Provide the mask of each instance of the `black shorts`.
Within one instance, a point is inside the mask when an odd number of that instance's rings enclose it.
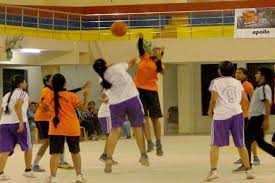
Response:
[[[246,129],[249,122],[249,119],[248,118],[244,118],[244,124],[245,122],[244,127],[244,131]]]
[[[72,154],[76,154],[80,152],[80,148],[79,144],[80,140],[79,141],[79,136],[65,136],[49,135],[49,142],[50,150],[50,154],[63,154],[64,152],[64,144],[66,139],[67,145],[68,143],[69,150]]]
[[[48,136],[49,126],[49,122],[47,121],[37,121],[35,122],[36,124],[37,129],[38,127],[39,134],[39,138],[42,140],[50,138]]]
[[[274,131],[272,139],[272,142],[275,142],[275,131]]]
[[[138,88],[139,93],[142,104],[143,104],[144,112],[145,117],[156,118],[161,118],[163,116],[161,110],[159,98],[158,93],[157,91],[153,91],[141,89]]]

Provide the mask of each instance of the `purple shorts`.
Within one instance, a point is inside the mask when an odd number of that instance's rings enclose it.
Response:
[[[142,126],[144,123],[144,112],[142,104],[140,100],[139,96],[137,96],[123,102],[109,106],[110,110],[112,123],[112,127],[115,128],[122,127],[123,123],[126,121],[126,117],[128,117],[128,119],[130,122],[132,127],[142,127]]]
[[[19,129],[19,125],[18,123],[16,124],[1,124],[0,127],[0,152],[10,152],[10,156],[11,155],[13,154],[16,143],[18,142],[21,147],[22,152],[23,151],[26,151],[31,150],[32,146],[32,144],[29,126],[25,122],[25,127],[22,133],[17,133],[18,127]]]
[[[111,131],[112,127],[112,125],[111,118],[109,117],[101,117],[103,118],[99,118],[99,120],[101,127],[102,133],[105,135],[109,135]]]
[[[228,146],[229,144],[229,140],[230,132],[233,138],[234,142],[234,143],[236,147],[241,148],[245,146],[244,137],[244,120],[243,115],[242,113],[225,120],[215,120],[212,122],[211,137],[211,146],[219,146],[217,147]]]

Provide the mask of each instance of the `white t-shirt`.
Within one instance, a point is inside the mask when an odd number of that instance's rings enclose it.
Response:
[[[128,64],[129,63],[125,62],[124,63],[120,63],[112,65],[105,71],[104,76],[106,80],[110,82],[112,86],[109,90],[109,105],[116,104],[120,103],[139,95],[138,91],[133,80],[127,71],[128,69]]]
[[[107,96],[106,101],[107,102],[102,102],[102,103],[99,109],[98,114],[98,118],[110,117],[110,113],[108,101],[109,100],[108,96],[109,90],[105,90],[105,88],[102,93],[103,94],[105,94]]]
[[[6,108],[8,99],[10,94],[10,92],[6,94],[3,98],[2,105],[2,110],[3,110],[0,122],[0,124],[14,124],[19,123],[19,120],[17,115],[15,111],[15,106],[18,99],[22,99],[24,102],[22,106],[22,114],[23,122],[28,122],[27,112],[29,104],[28,103],[29,98],[27,93],[26,92],[22,90],[17,88],[18,89],[15,89],[10,99],[9,106],[8,104],[10,113],[9,114],[5,114],[5,112],[4,112]]]
[[[242,97],[243,87],[240,81],[236,80],[235,78],[229,77],[220,77],[218,78],[213,80],[210,85],[209,89],[210,91],[214,91],[218,93],[218,96],[216,104],[214,110],[214,114],[213,119],[216,120],[223,120],[228,119],[235,115],[242,113],[242,109],[240,104]]]

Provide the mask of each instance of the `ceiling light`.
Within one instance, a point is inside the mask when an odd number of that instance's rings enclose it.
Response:
[[[41,50],[39,49],[28,48],[24,48],[20,50],[22,53],[41,53]]]

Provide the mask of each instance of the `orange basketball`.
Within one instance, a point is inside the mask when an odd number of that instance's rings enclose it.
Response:
[[[113,35],[120,37],[125,35],[127,33],[128,27],[126,23],[124,22],[114,22],[111,27],[111,31]]]

